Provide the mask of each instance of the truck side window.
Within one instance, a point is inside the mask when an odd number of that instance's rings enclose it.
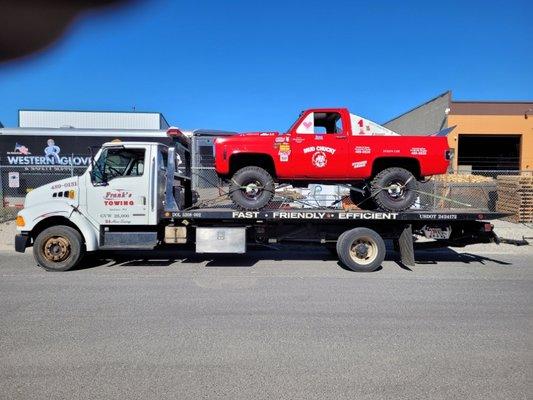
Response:
[[[342,119],[340,114],[336,112],[314,112],[307,115],[297,128],[296,133],[301,134],[313,134],[317,135],[326,134],[336,134],[343,133]]]
[[[301,134],[314,134],[314,113],[310,112],[304,119],[297,128],[296,133]]]
[[[110,148],[103,151],[97,162],[93,171],[93,178],[96,184],[109,181],[114,178],[118,177],[133,176],[142,176],[144,172],[145,153],[145,149]]]
[[[343,133],[342,123],[342,119],[340,114],[336,112],[322,112],[318,113],[314,113],[314,119],[315,133],[325,133],[329,134],[334,133]],[[317,128],[322,131],[317,131]]]

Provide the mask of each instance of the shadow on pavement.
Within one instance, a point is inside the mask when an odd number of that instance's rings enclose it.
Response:
[[[449,248],[441,248],[434,251],[428,251],[428,250],[416,252],[416,264],[436,264],[440,262],[460,262],[468,264],[473,263],[479,263],[484,265],[488,262],[495,263],[501,265],[512,265],[511,263],[493,258],[483,256],[478,254],[466,253],[461,253]]]
[[[104,252],[88,255],[77,268],[71,271],[102,267],[168,267],[175,263],[190,264],[204,264],[205,268],[220,267],[231,267],[250,268],[255,266],[260,260],[266,260],[283,262],[294,261],[333,261],[338,260],[336,255],[324,248],[308,248],[300,246],[280,246],[273,247],[258,247],[252,248],[245,254],[197,254],[192,249],[177,251],[173,250],[139,251],[128,251]],[[508,262],[471,253],[459,253],[449,248],[441,248],[432,250],[421,250],[416,252],[416,265],[432,265],[449,262],[469,264],[476,263],[484,265],[488,263],[495,263],[501,265],[513,265]],[[410,267],[403,265],[399,260],[399,254],[388,248],[386,261],[394,261],[401,268],[407,271],[413,271]],[[337,263],[340,268],[351,271],[338,261]],[[381,271],[381,267],[374,272]]]

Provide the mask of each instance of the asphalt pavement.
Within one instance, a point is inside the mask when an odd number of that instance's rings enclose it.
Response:
[[[112,255],[117,261],[91,259],[79,270],[62,273],[46,272],[36,267],[31,255],[0,251],[0,397],[8,399],[52,398],[57,399],[190,399],[211,398],[246,399],[533,399],[532,307],[533,293],[533,259],[531,250],[512,246],[466,248],[462,254],[452,250],[419,253],[417,266],[407,270],[390,259],[375,273],[355,273],[344,269],[325,251],[294,248],[278,252],[266,250],[245,255],[212,259],[188,253],[147,255],[132,253]]]

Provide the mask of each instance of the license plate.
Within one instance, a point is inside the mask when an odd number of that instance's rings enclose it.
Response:
[[[451,234],[451,228],[450,226],[444,227],[430,227],[426,226],[422,229],[425,237],[431,239],[449,239],[449,238]]]

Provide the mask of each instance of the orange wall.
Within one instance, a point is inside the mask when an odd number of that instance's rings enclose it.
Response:
[[[521,135],[521,143],[520,166],[521,170],[533,170],[533,115],[529,115],[527,120],[523,115],[448,115],[448,127],[458,125],[448,136],[449,146],[455,149],[456,154],[454,161],[454,170],[457,170],[458,138],[458,134],[495,134],[502,135],[506,134],[517,135]],[[482,153],[482,148],[479,152]]]

